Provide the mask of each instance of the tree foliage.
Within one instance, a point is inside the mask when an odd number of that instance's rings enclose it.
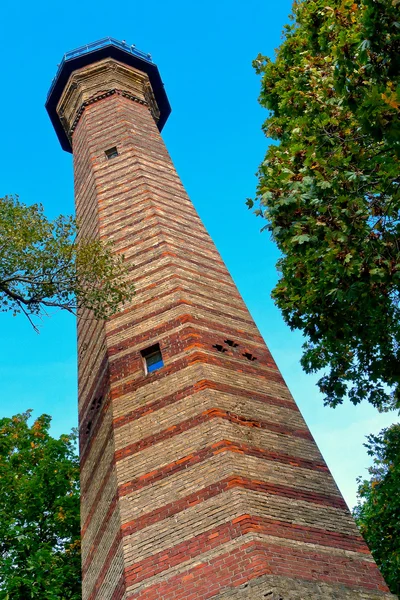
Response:
[[[53,221],[47,219],[40,204],[27,206],[19,202],[17,197],[10,196],[0,199],[0,311],[24,312],[32,322],[32,317],[41,315],[49,307],[57,307],[71,311],[83,306],[91,310],[96,318],[105,318],[117,310],[121,304],[132,297],[132,287],[125,278],[126,272],[122,256],[112,251],[112,246],[97,239],[91,240],[81,239],[77,242],[77,228],[75,220],[71,217],[60,216]]]
[[[0,600],[81,600],[79,492],[79,463],[75,448],[75,433],[55,439],[49,434],[50,416],[42,415],[30,426],[28,422],[30,411],[10,418],[0,419]]]
[[[260,103],[270,111],[264,126],[265,135],[280,143],[270,145],[260,171],[255,213],[264,217],[282,254],[278,264],[280,279],[272,293],[289,327],[299,329],[306,335],[302,365],[307,372],[323,372],[318,384],[328,405],[335,406],[348,397],[354,404],[366,399],[381,410],[400,405],[400,321],[399,304],[400,282],[400,130],[399,117],[400,95],[400,24],[398,0],[302,0],[294,2],[292,23],[285,28],[284,39],[273,60],[259,55],[254,64],[262,79]],[[250,209],[255,202],[248,200]]]
[[[400,595],[400,447],[400,424],[395,424],[390,427],[381,431],[377,436],[369,435],[367,444],[368,452],[373,458],[373,466],[368,470],[371,476],[370,480],[359,481],[359,487],[358,491],[359,501],[357,506],[354,510],[354,515],[361,532],[368,544],[376,561],[392,592]]]

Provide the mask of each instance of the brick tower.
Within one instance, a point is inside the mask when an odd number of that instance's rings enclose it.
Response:
[[[116,251],[124,253],[137,291],[133,303],[105,323],[83,318],[78,319],[80,449],[81,453],[83,600],[203,600],[207,599],[298,600],[336,599],[367,600],[392,598],[357,529],[319,451],[266,346],[217,251],[180,182],[159,132],[171,111],[159,74],[150,57],[125,44],[108,38],[65,55],[49,93],[46,106],[64,150],[73,151],[77,216],[83,236],[114,240]]]

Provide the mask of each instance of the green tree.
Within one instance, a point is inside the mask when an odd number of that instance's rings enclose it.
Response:
[[[75,447],[76,434],[62,435],[58,440],[52,437],[49,432],[51,418],[44,414],[29,425],[30,411],[10,418],[0,418],[0,600],[81,600],[80,532],[79,513],[79,463]]]
[[[366,399],[381,410],[400,405],[400,318],[399,305],[400,283],[400,130],[399,117],[400,95],[400,25],[398,0],[300,0],[293,3],[292,24],[285,26],[284,39],[273,60],[259,55],[254,64],[262,78],[260,103],[270,111],[264,127],[266,135],[279,143],[270,145],[260,171],[255,213],[264,217],[282,256],[278,263],[280,278],[272,293],[289,327],[301,330],[305,336],[302,365],[306,372],[322,373],[319,383],[326,405],[337,406],[347,397],[355,404]],[[248,200],[250,209],[255,202]]]
[[[70,311],[83,307],[91,310],[96,318],[105,318],[116,311],[120,305],[132,297],[132,287],[126,279],[126,269],[122,256],[112,251],[112,245],[98,240],[86,240],[80,238],[74,218],[61,216],[53,221],[47,219],[40,204],[28,206],[23,204],[14,196],[0,198],[0,310],[24,313],[34,326],[34,318],[45,313],[49,307],[56,307]]]
[[[369,436],[366,446],[369,454],[373,457],[373,466],[368,470],[371,476],[370,480],[359,481],[358,495],[359,501],[353,513],[359,528],[370,548],[373,555],[385,578],[388,585],[393,593],[400,594],[400,451],[400,425],[396,424],[383,430],[376,436]]]

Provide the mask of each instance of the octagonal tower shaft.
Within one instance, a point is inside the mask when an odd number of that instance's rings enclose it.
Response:
[[[392,598],[366,547],[315,443],[268,350],[213,243],[182,186],[156,125],[161,111],[148,74],[120,56],[101,56],[72,71],[52,103],[74,154],[76,210],[82,236],[114,241],[116,252],[124,253],[136,291],[134,301],[105,323],[93,320],[82,310],[78,324],[83,600],[181,600],[281,598],[295,600],[302,598],[372,600]]]

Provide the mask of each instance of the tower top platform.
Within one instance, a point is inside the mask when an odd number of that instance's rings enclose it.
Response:
[[[64,150],[72,152],[71,144],[64,130],[56,109],[70,75],[76,70],[106,58],[112,58],[137,69],[147,74],[160,112],[158,127],[161,131],[170,113],[171,109],[158,68],[152,60],[151,55],[138,50],[134,45],[130,45],[123,41],[119,41],[110,37],[108,37],[65,53],[50,87],[45,105],[61,145]]]

